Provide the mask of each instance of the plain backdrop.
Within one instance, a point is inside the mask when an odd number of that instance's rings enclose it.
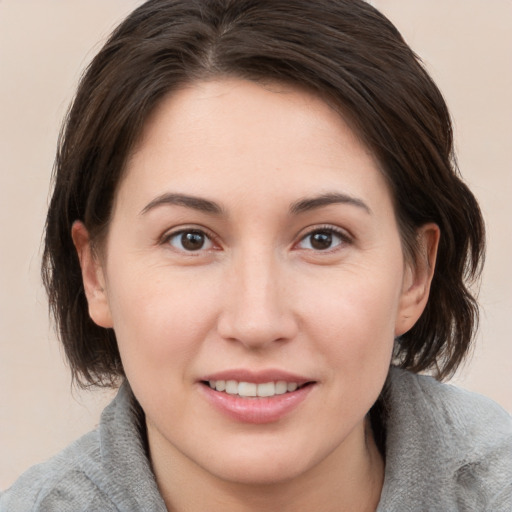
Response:
[[[102,391],[80,392],[72,389],[68,371],[47,314],[47,303],[39,279],[40,247],[54,154],[59,128],[80,74],[115,25],[141,1],[134,0],[0,0],[0,489],[6,488],[26,468],[45,459],[97,424],[100,412],[113,393]],[[512,347],[510,319],[512,315],[512,128],[512,2],[508,0],[373,0],[372,4],[389,16],[424,62],[445,95],[453,116],[460,169],[481,204],[488,226],[488,255],[480,296],[483,312],[476,350],[472,359],[454,378],[457,385],[486,394],[512,412]]]

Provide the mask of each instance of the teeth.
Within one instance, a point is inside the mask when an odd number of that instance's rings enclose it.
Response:
[[[231,394],[238,394],[238,384],[237,382],[233,380],[228,380],[230,381],[226,381],[226,387],[225,389],[226,393]]]
[[[284,381],[270,382],[258,384],[246,382],[240,382],[233,380],[210,380],[209,383],[210,388],[220,391],[224,391],[228,394],[234,395],[238,395],[242,397],[269,397],[295,391],[298,387],[298,383]]]
[[[296,383],[294,383],[290,382],[292,383],[287,383],[287,390],[288,392],[292,392],[296,390],[298,386]]]
[[[277,381],[275,385],[275,393],[278,394],[283,394],[287,392],[287,383],[284,381]]]
[[[261,397],[267,397],[275,395],[275,385],[272,381],[267,383],[259,384],[257,387],[257,395]]]
[[[249,397],[253,397],[257,396],[257,386],[255,383],[241,382],[238,385],[238,394],[241,396]]]

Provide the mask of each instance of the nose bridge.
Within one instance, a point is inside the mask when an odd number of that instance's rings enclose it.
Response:
[[[289,306],[285,285],[285,276],[275,252],[270,247],[248,248],[241,251],[235,256],[230,269],[229,283],[225,302],[219,325],[219,331],[223,337],[236,340],[248,346],[259,347],[275,341],[289,339],[295,332],[292,312]]]

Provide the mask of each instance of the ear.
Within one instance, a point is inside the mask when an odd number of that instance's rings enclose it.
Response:
[[[395,325],[395,336],[399,336],[411,329],[420,317],[426,306],[430,291],[430,286],[433,278],[440,236],[440,231],[438,226],[433,223],[428,223],[417,229],[417,250],[414,256],[414,261],[406,262],[406,266],[401,297]]]
[[[88,304],[90,317],[96,324],[102,327],[109,328],[113,327],[112,319],[108,299],[105,283],[104,272],[98,256],[92,246],[87,228],[81,221],[75,221],[72,226],[72,237],[78,256],[80,263],[84,288]]]

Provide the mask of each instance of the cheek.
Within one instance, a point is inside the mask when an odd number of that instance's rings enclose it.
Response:
[[[394,340],[395,323],[399,304],[401,285],[401,267],[392,264],[385,273],[381,267],[380,272],[370,269],[353,269],[333,277],[318,290],[303,295],[304,313],[309,320],[304,323],[310,328],[309,337],[319,345],[318,350],[334,370],[344,369],[352,372],[357,380],[359,375],[363,379],[375,372],[379,374],[389,367]]]
[[[138,273],[132,265],[131,279],[121,279],[122,269],[112,274],[111,289],[109,297],[115,332],[126,373],[130,380],[130,373],[146,372],[146,375],[173,367],[182,371],[185,363],[193,358],[201,348],[201,341],[205,339],[213,326],[216,313],[213,308],[218,302],[215,287],[205,279],[193,278],[192,273],[182,274],[173,273],[168,269],[157,268]],[[168,376],[174,373],[165,371]]]

